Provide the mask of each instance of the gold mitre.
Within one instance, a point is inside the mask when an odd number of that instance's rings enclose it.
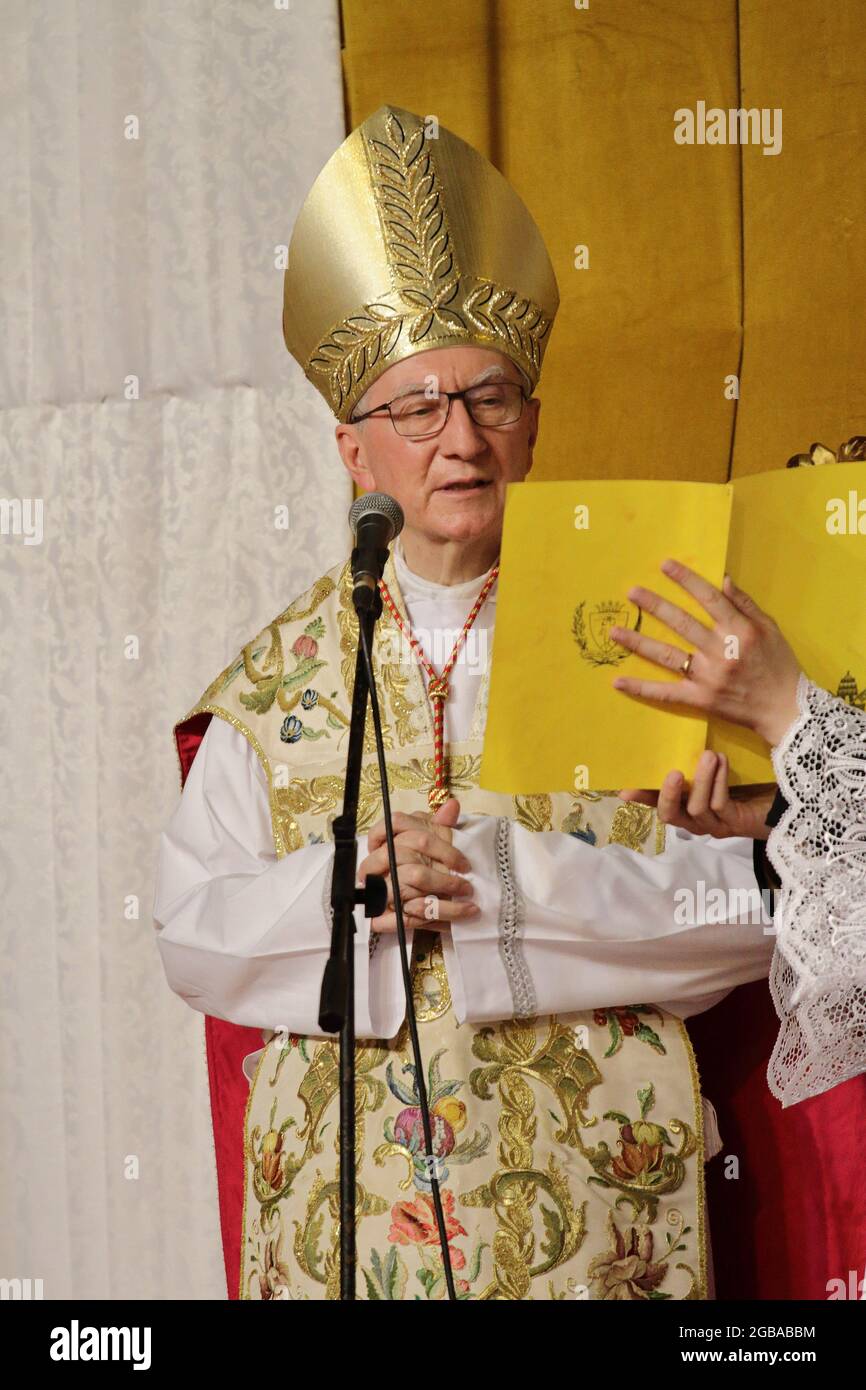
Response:
[[[284,282],[283,332],[286,346],[341,421],[346,421],[358,400],[389,366],[414,354],[447,345],[471,344],[496,349],[512,359],[526,374],[534,390],[559,299],[554,270],[538,228],[516,191],[485,157],[447,129],[400,108],[385,105],[350,134],[321,171],[300,210],[292,236]]]

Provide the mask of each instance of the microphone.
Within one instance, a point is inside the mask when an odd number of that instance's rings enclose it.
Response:
[[[369,493],[357,498],[350,508],[348,517],[355,539],[355,547],[352,552],[353,604],[357,612],[369,610],[373,603],[388,555],[387,546],[403,529],[404,517],[401,507],[392,496],[382,493]]]

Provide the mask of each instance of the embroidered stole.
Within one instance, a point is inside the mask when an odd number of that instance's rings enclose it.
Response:
[[[520,947],[519,916],[503,911],[500,947],[512,988],[514,1016],[495,1025],[457,1024],[438,934],[415,930],[412,978],[452,1264],[459,1296],[470,1299],[700,1299],[706,1296],[702,1110],[694,1054],[682,1021],[640,999],[630,1006],[539,1018]],[[332,819],[340,813],[357,643],[349,564],[334,567],[249,643],[181,722],[205,711],[231,722],[252,744],[267,775],[277,856],[332,838]],[[239,1297],[248,1299],[339,1298],[338,1039],[266,1034],[250,1091],[244,1133],[245,1188]],[[378,1299],[442,1298],[445,1291],[406,1022],[393,1040],[363,1039],[357,1045],[357,1232],[359,1297]],[[464,813],[497,817],[497,859],[506,905],[517,891],[507,867],[511,822],[535,831],[563,831],[596,846],[617,842],[645,855],[662,851],[665,837],[652,809],[602,793],[501,796],[478,788],[488,675],[484,675],[469,738],[448,748],[450,785]],[[398,660],[401,634],[386,608],[377,626],[373,663],[380,703],[393,811],[424,812],[433,775],[433,719],[419,668]],[[368,707],[358,818],[359,835],[383,816],[371,715]],[[404,621],[408,620],[391,556],[384,577]],[[329,922],[329,884],[321,908]]]

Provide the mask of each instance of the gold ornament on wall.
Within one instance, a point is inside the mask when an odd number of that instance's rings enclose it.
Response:
[[[843,462],[866,461],[866,436],[852,436],[835,451],[820,443],[812,443],[809,453],[797,454],[788,459],[786,467],[791,468],[801,466],[818,466]]]

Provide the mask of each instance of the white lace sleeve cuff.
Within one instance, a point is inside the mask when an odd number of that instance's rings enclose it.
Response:
[[[796,693],[800,715],[771,753],[778,783],[789,806],[767,839],[767,856],[782,881],[775,914],[776,946],[770,977],[771,992],[782,1024],[767,1073],[771,1091],[787,1106],[866,1070],[866,713],[827,692],[801,674]]]

